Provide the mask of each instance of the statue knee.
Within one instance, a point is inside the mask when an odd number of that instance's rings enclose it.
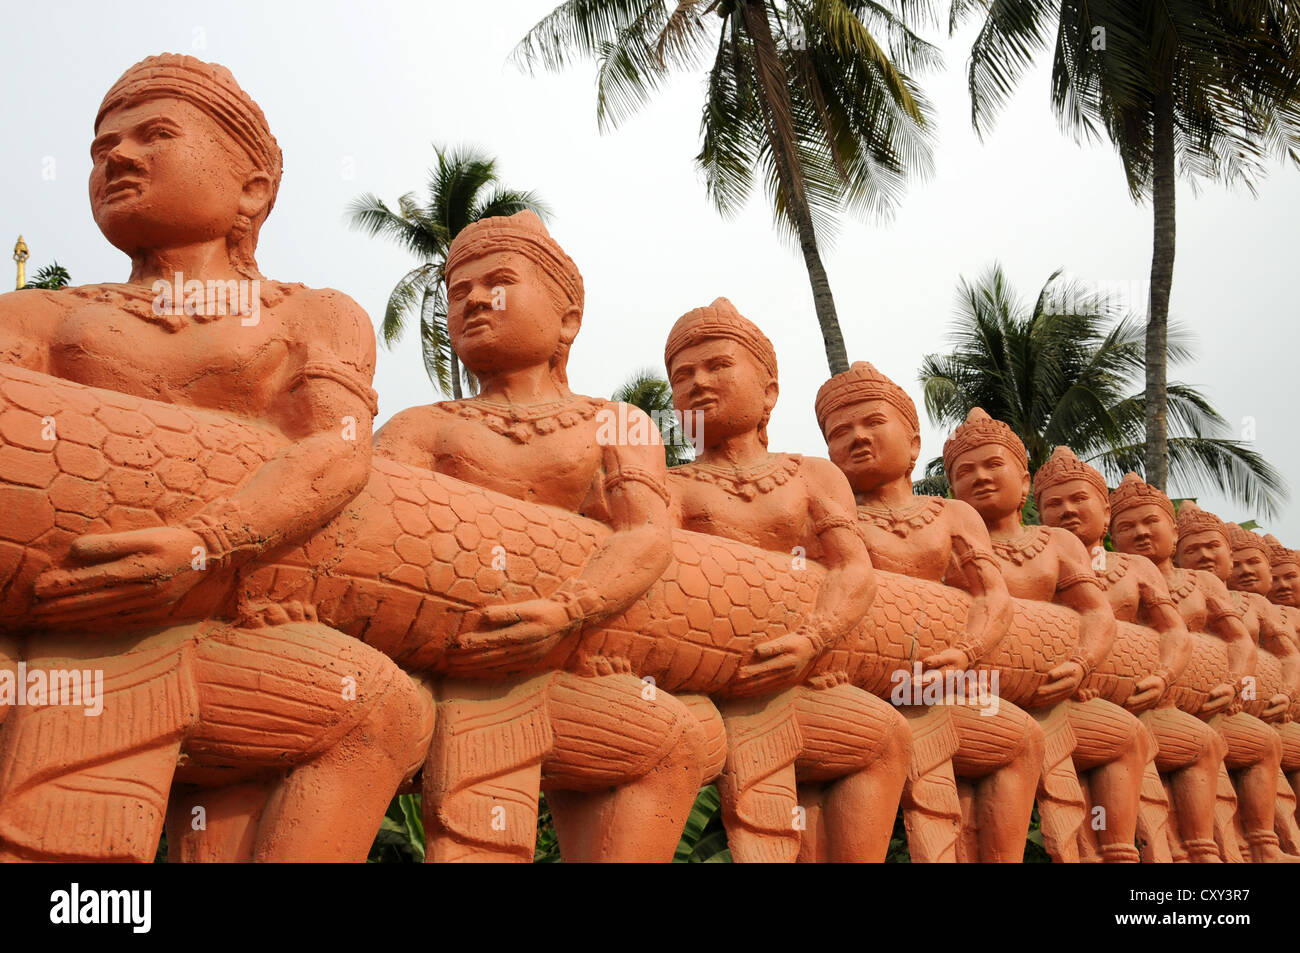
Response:
[[[1046,751],[1046,737],[1043,729],[1036,719],[1026,716],[1024,727],[1024,744],[1015,761],[1030,764],[1036,767],[1041,766]]]
[[[885,742],[884,757],[891,763],[900,764],[906,768],[911,762],[914,745],[910,726],[906,718],[895,709],[891,707],[889,712],[890,718]]]
[[[701,784],[709,784],[721,774],[725,764],[727,743],[724,723],[720,711],[706,695],[681,695],[676,698],[687,710],[691,720],[686,729],[686,741],[691,747],[693,756],[701,768]]]
[[[388,753],[393,762],[401,766],[404,778],[412,777],[423,765],[430,747],[435,724],[436,706],[429,688],[423,682],[398,669],[387,688],[376,701],[362,725],[369,741]]]

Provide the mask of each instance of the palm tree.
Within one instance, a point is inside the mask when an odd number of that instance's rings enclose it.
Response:
[[[45,266],[36,271],[35,276],[23,285],[23,289],[34,289],[57,290],[69,285],[71,280],[69,271],[55,260],[51,265]]]
[[[447,333],[446,318],[447,306],[443,268],[450,243],[464,227],[482,218],[510,215],[527,208],[546,220],[551,213],[534,192],[520,192],[500,185],[495,159],[471,147],[447,150],[435,145],[436,165],[431,169],[427,189],[427,204],[421,204],[413,191],[399,197],[396,212],[370,192],[360,196],[349,205],[349,225],[372,236],[384,235],[405,247],[422,262],[403,276],[390,294],[381,328],[383,343],[390,348],[402,335],[412,310],[418,310],[423,360],[431,381],[440,392],[461,398],[462,370]],[[472,389],[475,385],[467,370],[463,378]]]
[[[1078,140],[1095,139],[1103,128],[1119,153],[1132,198],[1152,197],[1154,229],[1146,339],[1145,480],[1164,489],[1173,460],[1167,435],[1172,397],[1166,387],[1168,318],[1175,248],[1175,195],[1177,174],[1243,183],[1252,190],[1270,152],[1300,162],[1300,7],[1276,0],[1162,0],[1158,3],[1129,0],[952,0],[952,27],[977,8],[986,16],[972,49],[968,75],[973,122],[978,130],[1004,102],[1035,55],[1054,43],[1050,99],[1061,125]]]
[[[658,425],[664,445],[666,463],[670,467],[689,462],[694,458],[690,436],[674,414],[671,386],[665,378],[652,369],[644,369],[636,372],[613,393],[612,399],[635,406],[643,411]]]
[[[781,235],[796,240],[805,262],[831,373],[848,370],[844,343],[818,241],[827,241],[840,209],[884,217],[894,210],[908,180],[931,170],[929,107],[906,71],[936,65],[938,51],[912,31],[918,15],[930,6],[913,0],[616,0],[566,0],[543,19],[518,44],[513,58],[524,67],[562,68],[577,55],[597,59],[597,120],[602,131],[619,123],[649,99],[674,70],[704,66],[707,49],[713,48],[701,121],[701,149],[695,160],[704,175],[708,196],[721,214],[733,215],[747,203],[756,175],[761,177]],[[705,21],[712,12],[722,21],[711,28]]]
[[[949,353],[926,355],[919,375],[928,416],[937,426],[957,426],[976,405],[1010,426],[1026,445],[1032,474],[1045,462],[1056,445],[1067,445],[1114,483],[1141,464],[1144,450],[1144,397],[1135,391],[1144,366],[1145,336],[1140,317],[1122,314],[1116,304],[1075,282],[1058,282],[1059,271],[1047,280],[1031,309],[1018,299],[996,263],[975,284],[960,281]],[[1171,434],[1168,440],[1171,476],[1182,488],[1212,487],[1237,502],[1270,516],[1276,515],[1287,494],[1281,475],[1245,443],[1225,437],[1229,426],[1199,390],[1180,382],[1167,384]],[[1167,346],[1170,360],[1177,366],[1193,357],[1187,333],[1176,326],[1170,329]],[[946,490],[941,459],[927,463],[924,491]]]

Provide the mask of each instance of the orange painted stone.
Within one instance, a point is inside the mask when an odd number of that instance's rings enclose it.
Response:
[[[223,67],[168,53],[129,68],[107,94],[95,122],[89,197],[99,229],[132,260],[126,282],[0,295],[0,655],[23,695],[0,707],[0,857],[24,860],[152,860],[166,819],[170,858],[185,860],[364,860],[393,791],[419,768],[433,727],[430,694],[383,654],[322,623],[309,605],[236,598],[236,580],[252,561],[305,539],[353,498],[369,474],[374,340],[367,316],[344,294],[266,280],[254,261],[257,238],[280,186],[281,154],[261,111]]]

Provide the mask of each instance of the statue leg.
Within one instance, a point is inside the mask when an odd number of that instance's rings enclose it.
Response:
[[[1225,765],[1233,777],[1238,799],[1238,813],[1244,838],[1248,846],[1251,860],[1255,862],[1300,862],[1300,857],[1284,853],[1280,848],[1274,826],[1278,773],[1280,768],[1282,747],[1280,736],[1261,721],[1243,711],[1229,716],[1216,716],[1210,723],[1223,734],[1228,747]]]
[[[1093,807],[1083,823],[1096,832],[1103,862],[1139,862],[1135,841],[1145,766],[1154,753],[1146,730],[1133,714],[1110,702],[1098,698],[1083,702],[1070,702],[1069,723],[1077,741],[1072,756],[1076,771],[1088,771]]]
[[[1281,771],[1283,776],[1279,780],[1275,827],[1287,853],[1300,853],[1300,827],[1297,823],[1297,796],[1300,792],[1300,751],[1300,723],[1292,721],[1275,726],[1282,741]]]
[[[952,759],[960,746],[951,706],[907,706],[897,710],[907,719],[913,740],[911,760],[902,798],[903,815],[912,863],[956,862],[962,827],[962,807],[957,781],[953,773]]]
[[[9,712],[0,735],[0,857],[17,860],[152,862],[163,830],[167,800],[183,739],[199,719],[199,706],[192,673],[194,627],[182,627],[137,640],[128,651],[96,658],[78,658],[70,664],[102,677],[98,716],[81,707],[64,705],[20,706]],[[28,670],[66,667],[70,662],[59,653],[45,656],[34,640]]]
[[[723,718],[728,745],[725,767],[718,781],[723,818],[733,859],[737,862],[794,862],[798,857],[801,839],[794,763],[803,745],[795,708],[795,696],[799,689],[791,689],[774,696],[721,700],[718,706]]]
[[[198,642],[195,669],[200,701],[200,726],[188,737],[185,749],[195,770],[211,770],[222,765],[277,770],[279,778],[262,806],[253,845],[253,860],[267,862],[364,862],[388,804],[401,783],[417,771],[428,749],[434,710],[428,691],[386,657],[357,640],[317,622],[294,622],[266,627],[221,627]],[[227,806],[239,803],[239,792],[231,792]],[[247,812],[257,810],[245,795]]]
[[[1044,752],[1037,796],[1044,846],[1055,862],[1079,862],[1077,841],[1079,829],[1086,816],[1082,794],[1071,757],[1075,744],[1075,737],[1069,719],[1069,709],[1073,703],[1067,700],[1049,708],[1036,710],[1032,714],[1044,731]]]
[[[804,746],[795,764],[799,799],[810,817],[811,788],[821,787],[816,827],[802,833],[813,845],[824,843],[824,854],[815,849],[810,856],[801,851],[801,858],[840,862],[883,862],[886,857],[912,753],[912,739],[906,720],[890,704],[835,677],[827,677],[817,687],[803,686],[796,693],[795,708]]]
[[[1217,732],[1192,715],[1172,707],[1162,707],[1142,713],[1140,718],[1155,736],[1158,746],[1155,763],[1157,769],[1167,780],[1173,831],[1191,862],[1215,863],[1221,860],[1214,836],[1218,778],[1226,751],[1226,744]]]
[[[971,800],[973,818],[969,826],[977,832],[978,861],[1016,863],[1022,862],[1046,745],[1044,731],[1036,719],[1010,702],[998,698],[995,706],[953,705],[952,710],[960,747],[952,762],[959,780],[968,779],[973,793]],[[1079,813],[1082,820],[1081,800],[1076,781],[1074,789],[1079,801]],[[1068,762],[1068,749],[1063,758]]]
[[[437,721],[422,780],[423,814],[426,838],[426,862],[531,862],[535,851],[537,816],[542,760],[553,750],[554,740],[547,708],[547,690],[557,673],[547,673],[529,679],[488,682],[447,678],[437,686]]]
[[[716,735],[716,725],[707,731],[697,714],[668,693],[648,686],[632,674],[590,675],[560,673],[548,691],[548,708],[555,739],[553,751],[543,763],[542,784],[551,807],[562,856],[569,862],[671,862],[703,778],[710,768],[706,763],[711,735]]]
[[[257,830],[267,801],[281,778],[272,776],[218,786],[174,784],[171,790],[166,817],[167,857],[168,863],[217,863],[248,862],[253,861]]]

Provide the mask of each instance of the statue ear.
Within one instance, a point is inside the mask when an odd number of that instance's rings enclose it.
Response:
[[[560,338],[562,343],[569,344],[575,339],[581,324],[582,310],[576,305],[569,305],[561,316],[561,325]]]
[[[243,184],[239,205],[239,213],[251,219],[256,219],[266,208],[270,201],[272,184],[270,176],[266,173],[261,171],[254,171],[247,176]]]
[[[766,412],[769,416],[777,401],[779,394],[779,386],[775,378],[769,380],[765,390],[764,407]]]

